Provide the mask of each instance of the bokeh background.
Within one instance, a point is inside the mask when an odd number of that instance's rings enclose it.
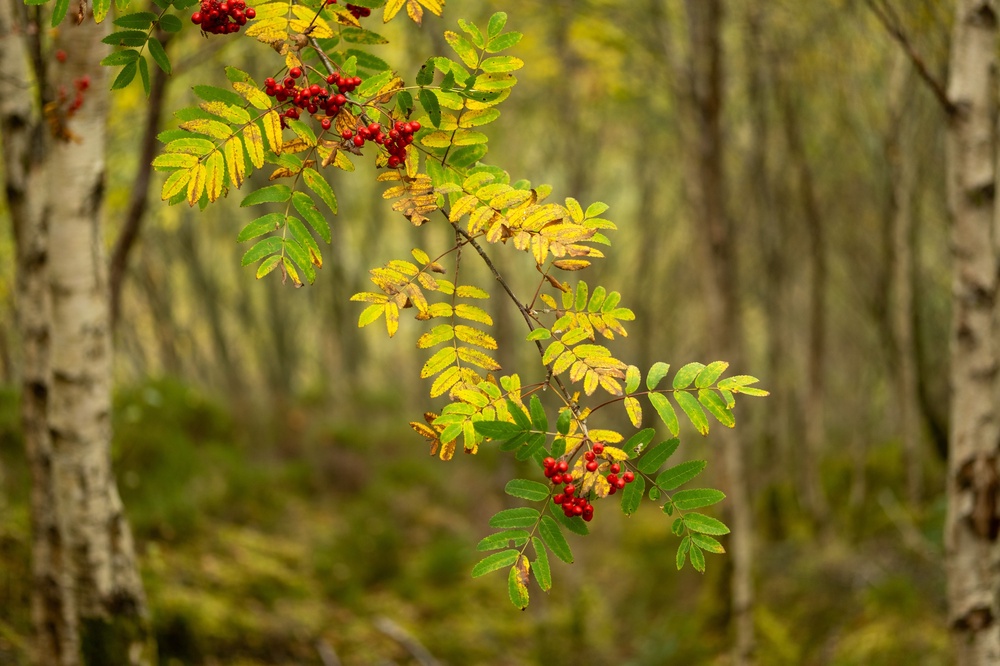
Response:
[[[125,279],[116,338],[115,461],[121,492],[135,531],[162,664],[320,664],[328,649],[344,664],[419,664],[416,642],[444,664],[726,664],[731,639],[728,556],[712,556],[707,574],[675,570],[670,522],[651,505],[631,519],[602,504],[589,538],[571,537],[576,563],[554,563],[554,591],[537,591],[527,612],[513,610],[500,574],[470,579],[488,517],[511,501],[501,490],[520,465],[491,451],[440,462],[406,423],[435,405],[420,378],[419,322],[405,321],[391,342],[378,327],[360,330],[350,295],[365,288],[367,269],[420,248],[447,247],[449,233],[439,225],[415,229],[383,202],[369,162],[334,178],[341,209],[317,284],[299,290],[241,268],[236,233],[250,218],[235,196],[202,212],[158,203],[158,176]],[[860,1],[745,0],[728,4],[723,30],[725,210],[734,224],[743,372],[759,376],[772,397],[741,402],[737,415],[755,521],[758,657],[761,664],[948,664],[941,537],[947,422],[948,249],[943,164],[944,115],[876,16]],[[702,226],[693,212],[685,165],[695,133],[682,112],[690,40],[680,2],[656,0],[449,0],[444,19],[428,16],[420,30],[399,19],[382,31],[393,42],[377,53],[410,78],[429,55],[448,52],[441,33],[462,17],[482,24],[494,10],[509,12],[508,27],[526,35],[513,53],[527,62],[498,122],[490,126],[489,162],[583,202],[605,201],[618,228],[608,258],[583,278],[619,291],[638,317],[616,355],[640,366],[708,359],[714,332],[706,309]],[[0,207],[0,664],[24,664],[29,624],[28,474],[19,433],[10,219]],[[171,111],[191,103],[194,83],[223,80],[225,63],[267,76],[275,67],[274,54],[250,39],[204,39],[192,29],[168,45],[176,71],[167,84],[162,127],[172,126]],[[147,102],[138,84],[114,97],[107,216],[109,248],[132,197]],[[938,0],[906,0],[897,17],[932,73],[945,78],[951,8]],[[533,359],[514,313],[496,297],[492,305],[507,368]],[[688,431],[680,453],[721,464],[720,448]],[[530,265],[505,252],[497,262],[518,284],[531,285]]]

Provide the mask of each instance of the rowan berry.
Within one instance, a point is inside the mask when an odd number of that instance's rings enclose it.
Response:
[[[626,471],[622,476],[622,479],[627,483],[631,483],[634,481],[635,477],[634,473],[630,471]]]
[[[595,461],[591,461],[586,463],[586,468],[588,472],[593,472],[597,470],[599,466],[599,464]]]

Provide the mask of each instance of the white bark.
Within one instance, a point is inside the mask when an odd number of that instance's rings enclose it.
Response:
[[[34,662],[48,666],[106,663],[148,664],[145,600],[135,561],[132,539],[113,478],[110,458],[111,346],[102,237],[100,231],[104,181],[104,148],[109,82],[99,61],[106,53],[99,40],[110,31],[110,21],[96,26],[90,16],[79,25],[68,19],[60,27],[53,46],[66,52],[66,60],[46,59],[34,48],[24,6],[17,0],[0,0],[0,118],[3,132],[6,188],[15,230],[18,265],[18,319],[24,353],[22,376],[24,432],[32,476]],[[50,107],[47,119],[35,115],[32,96],[65,88],[69,101]],[[75,92],[74,82],[87,75],[91,79],[81,108],[69,118],[65,114]]]
[[[997,593],[1000,589],[1000,549],[997,545],[999,477],[997,463],[1000,430],[996,413],[998,366],[995,320],[998,266],[994,234],[997,145],[996,137],[997,99],[997,6],[995,0],[957,0],[947,97],[953,106],[947,135],[948,195],[952,220],[953,306],[950,347],[951,359],[950,439],[948,473],[948,509],[945,535],[950,625],[959,665],[1000,664],[1000,610]]]

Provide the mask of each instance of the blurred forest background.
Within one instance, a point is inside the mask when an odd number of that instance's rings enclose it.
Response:
[[[509,501],[501,492],[516,463],[489,451],[441,463],[407,425],[429,407],[414,341],[420,326],[407,320],[391,343],[379,330],[360,330],[350,295],[364,288],[368,268],[420,246],[449,243],[441,228],[415,229],[386,206],[368,168],[334,182],[340,203],[332,248],[316,285],[296,290],[242,268],[236,234],[249,218],[236,196],[203,212],[158,204],[158,176],[124,280],[116,337],[115,467],[137,542],[162,664],[321,664],[323,651],[333,649],[344,664],[418,664],[412,639],[446,664],[725,664],[730,646],[729,556],[710,557],[708,573],[676,572],[670,522],[651,506],[628,519],[609,507],[599,510],[591,538],[572,540],[577,563],[554,565],[555,589],[518,614],[498,576],[469,579],[488,516]],[[772,395],[738,409],[757,541],[754,621],[761,664],[949,664],[943,567],[949,281],[943,112],[900,49],[864,2],[745,0],[728,4],[723,26],[725,210],[734,226],[742,364],[733,371],[757,375]],[[690,43],[681,3],[658,0],[449,0],[443,20],[428,16],[420,30],[396,22],[383,30],[393,43],[378,54],[410,77],[428,55],[447,52],[441,33],[461,17],[481,23],[495,10],[509,12],[508,26],[526,35],[514,53],[527,63],[491,134],[489,162],[583,202],[605,201],[619,229],[607,258],[585,280],[620,290],[637,317],[619,355],[638,365],[708,361],[714,336],[703,297],[704,271],[692,239],[702,237],[683,166],[694,134],[683,112],[685,58]],[[12,246],[8,215],[0,208],[0,664],[26,663],[29,588],[28,475],[19,433]],[[191,86],[233,62],[251,73],[270,66],[265,48],[245,39],[203,39],[191,29],[168,45],[176,72],[165,84],[161,129],[175,124],[168,112],[192,102]],[[113,98],[107,220],[109,249],[131,205],[148,105],[135,84]],[[937,79],[946,79],[952,4],[937,0],[897,2],[902,27]],[[689,431],[681,452],[723,466],[714,433],[705,442]],[[495,314],[501,344],[523,338],[518,322],[507,309]]]

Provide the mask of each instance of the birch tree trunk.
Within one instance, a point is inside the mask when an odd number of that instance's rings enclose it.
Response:
[[[997,9],[995,0],[957,0],[947,96],[952,106],[947,135],[948,196],[951,220],[953,310],[950,339],[950,443],[947,481],[948,505],[945,536],[950,626],[959,666],[1000,664],[1000,549],[997,542],[999,524],[997,502],[1000,491],[998,460],[1000,433],[997,416],[998,361],[995,324],[998,267],[994,225],[996,213]]]
[[[59,29],[52,47],[66,52],[65,62],[44,58],[38,37],[38,9],[31,19],[20,0],[0,0],[0,109],[3,133],[6,188],[14,226],[17,254],[18,322],[24,350],[22,419],[32,479],[34,662],[43,665],[149,664],[145,599],[136,566],[132,539],[110,467],[111,344],[102,235],[100,231],[104,183],[104,149],[109,83],[99,62],[106,49],[97,48],[111,23],[95,24],[89,15],[78,26],[68,19]],[[72,101],[75,81],[90,77],[83,105],[72,117],[47,91],[64,88]],[[47,109],[43,118],[32,108]]]
[[[689,98],[695,135],[691,141],[689,187],[695,220],[704,232],[701,237],[707,238],[706,266],[708,287],[706,297],[709,313],[709,336],[714,342],[712,352],[740,367],[742,358],[738,337],[741,321],[736,276],[736,256],[732,225],[725,211],[726,185],[723,157],[722,111],[723,107],[723,57],[721,35],[723,16],[723,0],[687,0],[686,7],[691,41]],[[745,467],[745,453],[735,433],[725,428],[717,428],[715,437],[721,442],[726,471],[726,484],[732,523],[731,553],[733,568],[731,583],[732,620],[735,631],[733,664],[752,663],[754,648],[752,565],[753,561],[752,509],[750,504]]]

